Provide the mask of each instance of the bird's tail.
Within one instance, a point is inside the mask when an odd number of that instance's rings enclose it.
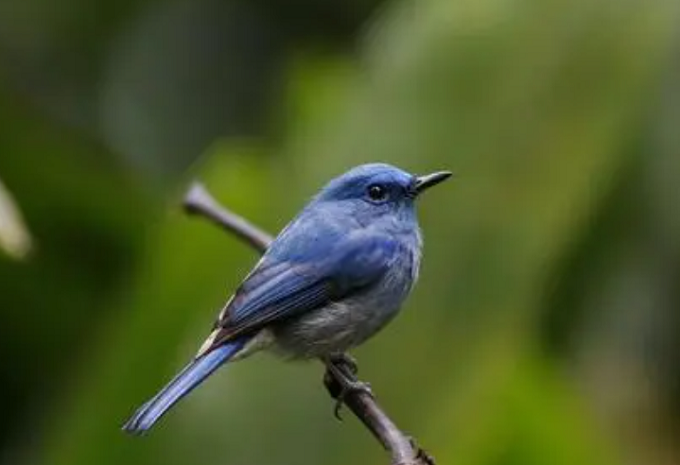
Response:
[[[220,346],[193,360],[160,391],[151,399],[141,406],[123,426],[123,430],[133,434],[142,434],[148,430],[176,403],[191,391],[246,345],[248,338],[242,338]]]

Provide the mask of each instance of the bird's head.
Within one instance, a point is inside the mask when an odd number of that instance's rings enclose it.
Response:
[[[345,205],[361,215],[380,216],[389,214],[410,215],[414,207],[414,201],[421,193],[451,176],[450,172],[442,171],[420,176],[411,174],[393,166],[381,163],[372,163],[358,166],[332,180],[322,190],[317,198],[317,202],[335,202]]]

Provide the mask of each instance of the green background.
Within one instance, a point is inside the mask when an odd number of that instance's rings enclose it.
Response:
[[[421,199],[418,216],[426,238],[420,281],[398,320],[356,353],[362,372],[393,419],[444,465],[680,464],[680,107],[680,3],[672,0],[421,0],[415,1],[131,0],[0,0],[0,195],[0,464],[382,464],[388,457],[353,417],[335,422],[318,363],[286,364],[266,354],[222,370],[176,409],[146,438],[132,438],[119,431],[123,420],[193,355],[220,307],[258,257],[255,251],[207,222],[184,216],[179,206],[190,181],[200,178],[223,204],[275,233],[327,180],[356,164],[383,160],[417,173],[449,168],[457,176]]]

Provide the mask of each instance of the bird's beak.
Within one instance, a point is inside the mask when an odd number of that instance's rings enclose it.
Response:
[[[415,189],[416,193],[419,194],[431,187],[440,183],[450,177],[452,173],[448,171],[441,171],[425,175],[419,176],[416,178]]]

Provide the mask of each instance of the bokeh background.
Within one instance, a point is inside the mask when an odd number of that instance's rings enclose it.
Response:
[[[419,207],[427,244],[420,282],[399,319],[354,355],[389,414],[443,464],[468,465],[680,465],[680,3],[676,0],[294,0],[1,0],[0,17],[0,465],[153,464],[385,464],[388,458],[354,417],[335,422],[319,364],[286,364],[266,354],[223,370],[168,416],[148,438],[129,438],[118,429],[125,418],[193,354],[219,308],[258,256],[252,249],[207,222],[185,216],[178,207],[189,182],[200,178],[225,205],[276,232],[327,179],[360,162],[387,161],[416,172],[450,168],[458,177],[426,195]]]

